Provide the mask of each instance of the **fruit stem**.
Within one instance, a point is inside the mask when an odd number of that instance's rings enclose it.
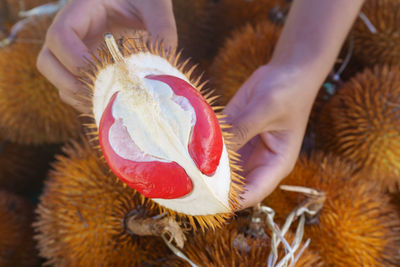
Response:
[[[123,62],[123,58],[124,58],[118,47],[117,43],[116,43],[115,39],[111,33],[106,33],[105,36],[105,41],[106,45],[112,56],[115,62]]]

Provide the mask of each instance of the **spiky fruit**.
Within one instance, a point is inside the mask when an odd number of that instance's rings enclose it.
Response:
[[[80,124],[77,117],[77,113],[73,108],[62,102],[59,97],[57,89],[53,86],[40,74],[36,68],[36,59],[44,40],[46,31],[51,22],[51,17],[45,16],[39,16],[28,23],[19,34],[16,42],[6,47],[0,48],[0,131],[3,136],[14,142],[26,144],[56,143],[63,142],[72,137],[77,137],[80,130]]]
[[[366,66],[371,67],[376,64],[391,64],[399,66],[400,64],[400,0],[366,0],[362,10],[363,14],[365,15],[373,26],[376,32],[371,32],[371,30],[364,21],[360,18],[357,20],[353,28],[354,38],[354,54],[356,58]]]
[[[11,192],[28,196],[34,196],[40,192],[44,178],[45,178],[49,165],[49,161],[52,159],[57,147],[53,146],[43,146],[39,147],[33,146],[24,146],[9,142],[9,141],[0,139],[0,188]]]
[[[254,26],[263,21],[267,20],[271,21],[274,9],[285,10],[288,6],[287,1],[283,0],[219,0],[215,5],[212,16],[214,21],[213,26],[214,35],[212,40],[216,47],[220,47],[226,38],[230,37],[233,31],[246,25],[247,24]]]
[[[130,233],[126,226],[125,221],[131,213],[146,211],[150,217],[154,215],[155,209],[147,202],[143,202],[138,193],[122,184],[109,170],[105,163],[101,160],[86,141],[81,144],[75,143],[64,148],[65,156],[58,156],[57,160],[47,182],[37,210],[38,218],[34,225],[37,233],[38,246],[40,250],[40,255],[47,259],[47,263],[57,266],[137,266],[165,256],[169,253],[161,238],[151,237],[140,237]]]
[[[316,125],[316,137],[317,145],[325,150],[333,152],[352,162],[359,168],[368,169],[382,187],[391,191],[396,191],[400,181],[400,110],[398,106],[400,95],[400,67],[376,67],[372,69],[367,69],[343,85],[324,107]]]
[[[193,68],[186,72],[184,68],[188,61],[182,64],[178,63],[180,57],[172,52],[167,55],[161,45],[148,45],[139,34],[131,38],[127,37],[120,43],[124,46],[119,48],[111,36],[106,36],[107,48],[100,51],[100,60],[96,59],[87,75],[90,80],[85,80],[92,91],[93,116],[95,123],[92,127],[99,130],[93,134],[98,137],[102,152],[112,171],[125,183],[170,212],[188,216],[194,227],[196,218],[201,227],[206,226],[215,227],[232,215],[233,211],[238,205],[238,198],[242,188],[242,178],[234,171],[239,168],[235,164],[236,154],[227,147],[229,134],[220,130],[228,127],[222,120],[222,115],[216,114],[210,104],[215,98],[208,94],[203,98],[201,89],[204,84],[199,84],[199,79],[190,78]]]
[[[37,266],[39,262],[38,258],[36,255],[35,245],[33,237],[33,231],[31,224],[33,217],[33,205],[22,198],[2,190],[0,190],[0,266]]]
[[[281,27],[275,25],[268,21],[265,21],[258,24],[255,27],[248,25],[235,32],[231,38],[226,41],[210,68],[210,74],[212,83],[217,89],[217,93],[221,95],[221,101],[224,105],[230,100],[240,87],[250,76],[257,68],[268,63],[271,58],[276,43],[279,37]]]
[[[212,232],[200,233],[195,233],[189,237],[182,252],[195,264],[199,266],[219,266],[234,267],[238,266],[242,267],[249,266],[266,266],[271,251],[270,240],[268,236],[253,236],[246,231],[249,223],[248,219],[239,218],[223,228]],[[315,252],[307,249],[300,256],[298,261],[295,266],[301,266],[318,267],[323,266],[321,259]],[[182,260],[177,260],[172,262],[169,266],[190,266],[184,265]],[[282,244],[280,245],[278,251],[280,260],[285,254]],[[290,245],[294,235],[290,232],[285,235]],[[305,244],[301,243],[301,247]]]
[[[333,156],[325,156],[321,153],[314,153],[309,158],[302,156],[297,163],[292,173],[281,182],[285,185],[302,186],[315,189],[325,193],[326,199],[320,213],[315,217],[310,219],[305,228],[305,238],[311,238],[310,245],[323,259],[327,266],[397,266],[400,262],[399,250],[400,246],[400,218],[397,208],[390,203],[390,198],[377,189],[376,184],[372,179],[361,179],[357,176],[364,176],[363,178],[372,178],[369,173],[363,173],[354,174],[354,169],[348,164]],[[264,200],[264,204],[274,209],[279,218],[284,218],[298,205],[304,201],[304,197],[296,193],[283,191],[278,189]]]

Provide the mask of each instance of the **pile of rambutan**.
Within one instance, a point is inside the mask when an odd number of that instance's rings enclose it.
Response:
[[[172,0],[179,38],[178,50],[165,48],[162,40],[152,40],[146,32],[125,33],[117,40],[109,33],[80,77],[91,112],[82,119],[77,111],[60,100],[57,90],[36,70],[36,59],[55,13],[22,18],[26,11],[48,1],[4,0],[0,5],[0,266],[182,266],[399,266],[400,262],[400,81],[399,55],[400,2],[396,0],[366,0],[335,66],[318,95],[306,137],[307,141],[293,170],[270,195],[255,207],[240,211],[240,199],[247,181],[242,175],[240,155],[231,150],[232,135],[223,112],[224,107],[253,72],[271,59],[291,2],[286,0]],[[24,20],[17,32],[12,26]]]

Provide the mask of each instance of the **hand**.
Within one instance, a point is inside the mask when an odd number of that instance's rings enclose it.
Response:
[[[90,58],[90,53],[94,52],[103,38],[104,33],[109,32],[116,34],[129,29],[145,29],[153,36],[164,40],[167,47],[177,47],[177,33],[171,0],[72,0],[58,13],[48,30],[44,45],[38,57],[37,66],[40,72],[54,85],[58,88],[61,99],[81,112],[89,112],[88,108],[78,99],[84,89],[76,77],[79,73],[79,68],[85,65],[85,58]]]
[[[289,174],[293,168],[299,154],[309,115],[319,84],[310,77],[304,77],[302,71],[294,71],[289,68],[265,65],[256,70],[242,86],[227,106],[224,111],[228,116],[228,120],[232,125],[232,132],[234,136],[234,144],[233,149],[239,149],[244,165],[244,175],[246,179],[246,191],[243,196],[242,208],[253,206],[261,201],[274,190],[281,180]]]

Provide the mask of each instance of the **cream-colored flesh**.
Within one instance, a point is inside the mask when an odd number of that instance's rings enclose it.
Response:
[[[113,94],[119,92],[112,109],[113,116],[118,123],[122,122],[136,147],[140,149],[139,157],[144,161],[155,158],[165,161],[175,161],[184,169],[193,182],[193,190],[185,196],[177,199],[152,199],[158,203],[172,210],[190,215],[209,215],[220,213],[229,212],[230,167],[226,148],[224,147],[219,166],[212,177],[203,175],[189,155],[188,146],[192,129],[196,119],[193,109],[187,99],[183,97],[176,96],[168,85],[162,82],[143,78],[148,75],[166,74],[178,77],[189,82],[185,76],[164,59],[147,53],[133,55],[126,59],[127,68],[132,78],[126,80],[138,81],[144,86],[127,85],[119,78],[118,69],[115,65],[109,66],[100,72],[95,83],[94,98],[94,116],[98,125],[104,110]],[[124,150],[116,148],[116,152],[125,158],[132,159]],[[111,144],[124,145],[116,141],[112,141]]]

